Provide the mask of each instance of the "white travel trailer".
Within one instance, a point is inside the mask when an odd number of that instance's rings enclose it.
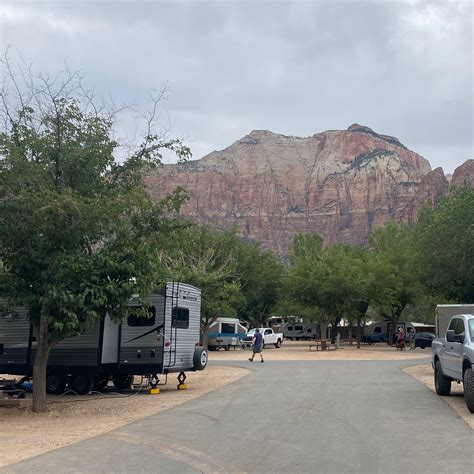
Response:
[[[129,301],[130,312],[126,320],[119,324],[114,323],[107,314],[97,327],[76,336],[66,338],[53,347],[48,360],[47,373],[47,389],[49,393],[62,393],[67,385],[78,394],[88,393],[93,387],[103,388],[111,378],[118,389],[130,387],[134,375],[143,375],[154,381],[170,373],[179,373],[178,379],[182,384],[186,371],[203,370],[207,364],[207,353],[200,345],[200,321],[201,291],[190,285],[174,282],[165,284],[162,289],[142,301],[135,297]],[[36,346],[35,334],[26,308],[15,308],[11,313],[0,315],[0,373],[14,375],[31,376]]]
[[[289,322],[283,324],[281,328],[283,335],[286,339],[293,340],[309,340],[317,338],[318,333],[319,325],[318,323],[309,323],[297,322],[293,323]]]
[[[217,318],[215,322],[210,326],[208,334],[208,346],[209,350],[216,350],[222,347],[226,350],[228,350],[232,347],[240,346],[247,333],[247,328],[243,326],[237,318]]]

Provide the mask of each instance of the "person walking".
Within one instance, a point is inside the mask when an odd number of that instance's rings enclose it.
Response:
[[[248,359],[251,362],[253,362],[256,353],[260,354],[261,360],[260,362],[263,363],[264,361],[262,354],[263,344],[263,336],[258,328],[256,328],[253,339],[253,352],[252,357]]]
[[[411,328],[410,331],[409,336],[409,340],[410,350],[415,350],[415,332],[413,328]]]

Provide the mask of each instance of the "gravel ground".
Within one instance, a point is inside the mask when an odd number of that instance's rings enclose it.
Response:
[[[402,360],[419,359],[425,357],[430,357],[430,349],[420,349],[400,351],[385,344],[371,345],[362,345],[360,349],[356,349],[356,345],[342,344],[340,348],[336,350],[321,351],[309,350],[310,341],[306,342],[300,341],[285,341],[279,349],[272,346],[266,347],[262,353],[265,361],[278,360]],[[210,352],[210,360],[219,361],[246,360],[251,354],[251,348],[244,350],[239,349],[226,351],[222,350]],[[257,354],[255,360],[259,362],[260,358]]]

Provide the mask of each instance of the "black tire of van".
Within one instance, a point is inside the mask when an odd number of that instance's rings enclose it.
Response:
[[[66,384],[66,374],[61,370],[54,370],[47,373],[46,378],[46,389],[47,393],[52,394],[63,394],[65,390]]]
[[[443,396],[450,395],[451,387],[451,381],[449,378],[445,377],[443,373],[442,374],[442,369],[440,361],[437,361],[435,365],[434,376],[435,389],[437,394]]]
[[[472,368],[469,368],[465,370],[463,377],[464,396],[466,405],[468,409],[471,413],[474,413],[474,372]]]
[[[193,366],[194,370],[199,371],[204,370],[207,365],[208,360],[208,356],[207,352],[204,347],[198,347],[197,349],[196,347],[193,357]]]

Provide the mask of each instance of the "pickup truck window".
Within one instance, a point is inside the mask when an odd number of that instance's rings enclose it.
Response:
[[[266,331],[265,329],[264,335],[268,335],[272,333],[272,330],[271,329],[267,329]]]
[[[463,335],[465,334],[465,330],[464,323],[463,319],[459,318],[458,317],[454,330],[456,335]]]
[[[473,341],[474,343],[474,319],[470,319],[469,322],[469,331],[472,343]]]
[[[449,326],[448,330],[452,330],[455,331],[455,328],[457,324],[458,318],[453,318],[450,323]]]

